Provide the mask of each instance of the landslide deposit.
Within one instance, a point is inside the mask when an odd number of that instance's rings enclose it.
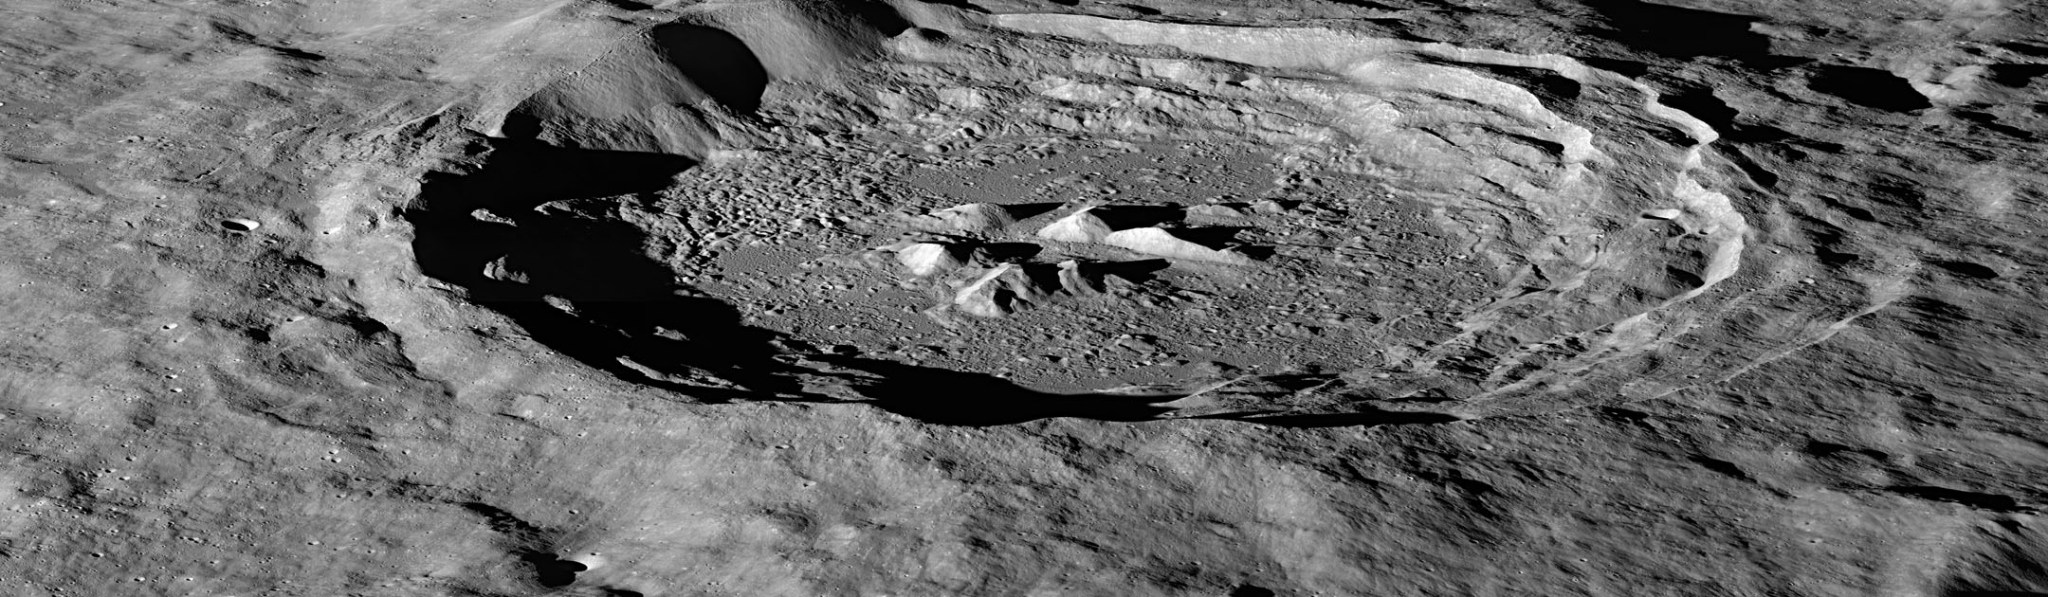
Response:
[[[2048,9],[2019,2],[1878,2],[1811,8],[1732,2],[878,0],[150,3],[32,3],[0,12],[0,236],[0,513],[0,595],[684,596],[689,595],[2048,595],[2041,288]]]

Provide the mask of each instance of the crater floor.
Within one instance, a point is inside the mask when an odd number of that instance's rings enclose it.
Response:
[[[1766,260],[1745,253],[1751,225],[1729,195],[1711,188],[1740,171],[1714,156],[1720,133],[1638,81],[1567,58],[1465,49],[1295,28],[1243,29],[1055,15],[1001,15],[988,23],[1007,34],[976,38],[911,27],[884,41],[860,64],[779,81],[725,73],[703,85],[704,60],[760,65],[792,58],[709,52],[665,32],[621,42],[590,68],[549,84],[510,110],[495,160],[518,160],[423,188],[420,216],[426,272],[482,293],[513,292],[512,308],[564,331],[548,341],[632,379],[758,390],[807,401],[823,382],[833,397],[897,401],[846,382],[790,381],[818,373],[809,360],[875,361],[904,387],[919,370],[947,379],[967,375],[1027,398],[1135,391],[1164,403],[1205,392],[1203,401],[1153,408],[1162,416],[1355,414],[1396,410],[1455,417],[1574,408],[1615,392],[1641,399],[1723,376],[1816,335],[1771,339],[1737,350],[1668,347],[1721,324],[1731,302],[1783,303],[1784,276],[1758,275]],[[588,227],[602,220],[617,254],[560,244],[561,226]],[[662,290],[719,305],[717,317],[646,306]],[[470,246],[445,259],[432,244],[495,227],[502,246]],[[1236,396],[1227,389],[1269,375],[1296,380],[1282,396]],[[586,177],[646,180],[611,190],[532,183]],[[471,223],[438,215],[470,209]],[[561,152],[565,164],[529,156]]]
[[[637,217],[666,248],[679,276],[706,295],[735,306],[746,322],[831,354],[866,355],[912,364],[995,375],[1039,391],[1072,394],[1140,384],[1211,382],[1224,372],[1341,371],[1357,367],[1377,351],[1424,343],[1449,312],[1485,300],[1490,269],[1452,248],[1418,205],[1398,202],[1369,180],[1328,175],[1301,179],[1306,188],[1282,190],[1267,159],[1213,143],[1104,145],[1080,139],[985,141],[946,152],[926,153],[906,144],[855,153],[867,164],[815,150],[740,159],[691,171]],[[1161,210],[1157,218],[1210,242],[1240,244],[1262,257],[1245,265],[1166,258],[1118,247],[1044,240],[1035,233],[1084,205]],[[1043,288],[1005,297],[1002,312],[979,317],[954,308],[963,286],[995,264],[1018,263],[1048,270],[1071,259],[1102,269],[1079,294]],[[958,205],[982,202],[1042,213],[994,229],[970,231],[920,223],[919,217]],[[971,262],[933,275],[917,276],[901,263],[891,245],[937,240]],[[792,176],[795,181],[762,179],[763,170]]]

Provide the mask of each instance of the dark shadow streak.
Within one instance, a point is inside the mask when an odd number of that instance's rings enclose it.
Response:
[[[1278,427],[1293,428],[1373,427],[1387,426],[1443,424],[1463,420],[1457,416],[1439,413],[1390,411],[1370,409],[1348,413],[1296,414],[1235,414],[1188,417],[1194,419],[1230,420]]]
[[[1276,251],[1271,247],[1251,245],[1246,245],[1237,239],[1238,235],[1252,229],[1248,227],[1236,226],[1204,226],[1173,229],[1172,234],[1184,240],[1212,249],[1230,249],[1256,260],[1269,259]]]
[[[1098,282],[1108,277],[1118,277],[1135,284],[1146,283],[1156,278],[1158,272],[1171,268],[1171,262],[1165,259],[1141,259],[1137,260],[1112,262],[1086,262],[1079,265],[1080,271],[1084,278]]]
[[[1185,209],[1179,206],[1112,205],[1093,208],[1090,213],[1099,219],[1111,229],[1116,230],[1153,226],[1180,220],[1185,217]]]
[[[1981,510],[2004,513],[2031,513],[2039,510],[2010,496],[1960,490],[1931,486],[1895,486],[1884,490],[1889,492],[1925,500],[1953,503]]]
[[[1064,205],[1060,203],[1043,203],[1005,204],[1001,206],[1010,217],[1016,220],[1024,220],[1057,210]]]
[[[1073,395],[1038,392],[992,376],[908,365],[885,361],[849,358],[832,358],[823,360],[880,376],[880,380],[859,390],[870,399],[872,405],[896,414],[933,424],[974,427],[1009,425],[1050,418],[1080,418],[1105,421],[1134,422],[1157,420],[1171,409],[1156,405],[1177,397],[1149,397],[1137,398],[1109,395]]]

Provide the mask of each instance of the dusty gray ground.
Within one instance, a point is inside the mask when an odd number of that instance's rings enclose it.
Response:
[[[1571,1],[842,1],[154,2],[117,0],[0,6],[0,595],[228,595],[735,595],[2048,595],[2048,409],[2041,363],[2048,5],[1994,0],[1833,3]]]

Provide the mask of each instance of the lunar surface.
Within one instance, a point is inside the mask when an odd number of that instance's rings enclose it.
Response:
[[[2048,4],[2008,0],[1769,3],[1752,0],[635,0],[22,2],[0,13],[0,595],[234,597],[1719,595],[1961,597],[2048,596],[2048,297],[2048,145]]]

